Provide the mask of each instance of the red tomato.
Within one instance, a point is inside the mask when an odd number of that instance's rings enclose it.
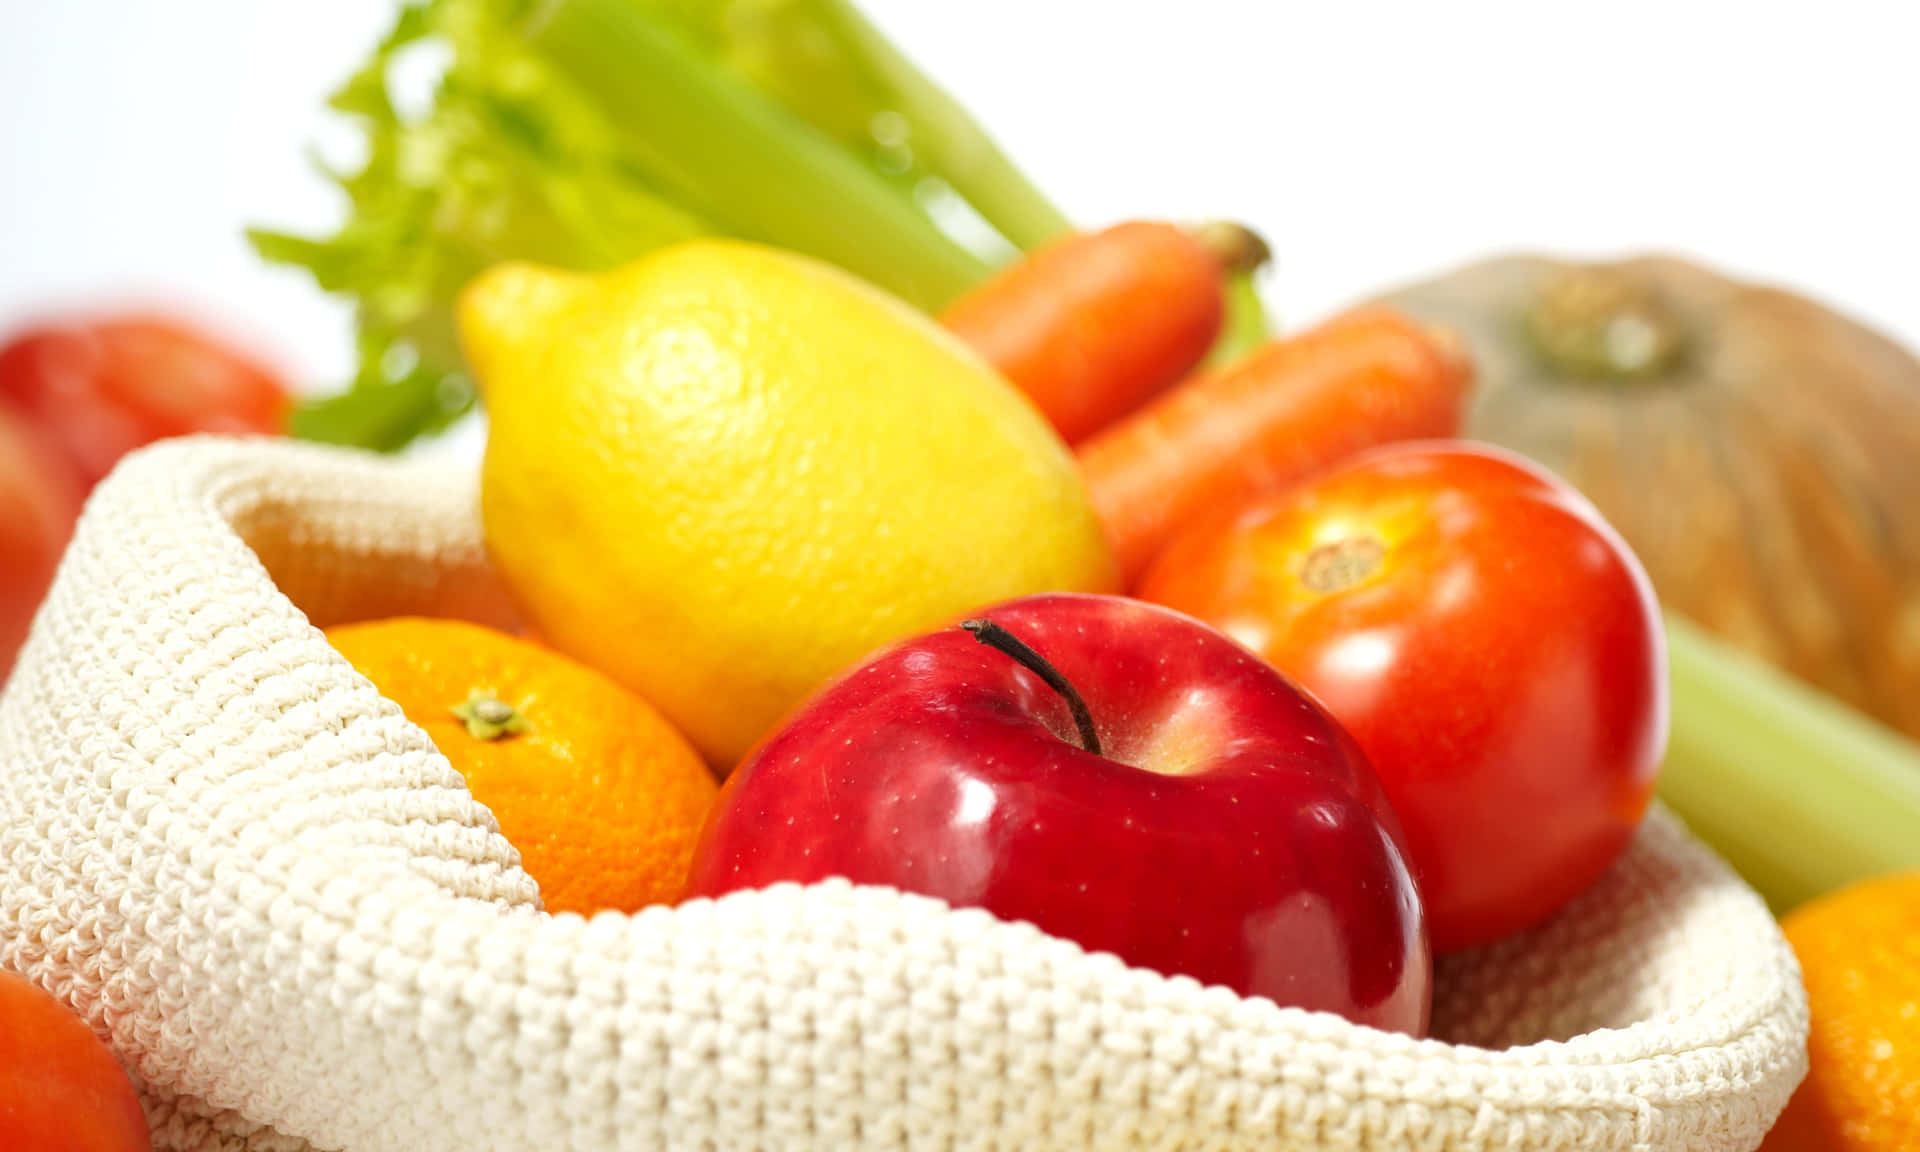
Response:
[[[15,656],[51,580],[77,514],[79,503],[77,489],[65,464],[8,405],[0,401],[0,684],[4,682]]]
[[[291,405],[290,390],[273,371],[208,333],[171,319],[128,314],[91,321],[44,325],[18,335],[0,350],[0,400],[10,401],[44,428],[74,469],[81,486],[91,488],[125,453],[158,439],[197,432],[231,434],[284,432]]]
[[[80,1018],[43,990],[18,975],[0,970],[0,1149],[45,1152],[150,1152],[151,1142],[146,1120],[130,1080],[111,1051]]]
[[[1215,520],[1189,527],[1161,554],[1137,591],[1143,597],[1192,614],[1230,633],[1318,696],[1368,753],[1404,826],[1437,949],[1455,950],[1493,940],[1544,920],[1598,878],[1626,845],[1649,803],[1666,740],[1668,707],[1664,638],[1655,593],[1634,555],[1587,501],[1543,469],[1509,453],[1461,442],[1391,444]]]

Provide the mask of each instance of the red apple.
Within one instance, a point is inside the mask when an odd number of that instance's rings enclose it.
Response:
[[[1219,631],[1175,611],[1112,595],[1046,594],[1006,602],[963,624],[889,646],[813,695],[730,774],[696,849],[688,896],[839,876],[982,908],[1147,968],[1413,1035],[1425,1033],[1432,967],[1422,911],[1395,819],[1358,745],[1300,688]]]

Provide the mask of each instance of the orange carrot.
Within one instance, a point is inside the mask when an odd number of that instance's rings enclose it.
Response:
[[[1184,377],[1204,359],[1223,323],[1225,271],[1252,267],[1266,257],[1264,245],[1249,230],[1230,224],[1202,225],[1191,230],[1161,221],[1133,220],[1095,232],[1074,234],[1036,249],[949,306],[939,319],[1031,398],[1067,442],[1077,442]]]
[[[1223,367],[1198,374],[1078,446],[1077,453],[1093,499],[1130,585],[1172,532],[1201,511],[1227,508],[1255,493],[1284,486],[1367,447],[1394,440],[1457,435],[1472,373],[1458,343],[1394,311],[1372,308],[1347,313],[1313,329],[1270,343]]]

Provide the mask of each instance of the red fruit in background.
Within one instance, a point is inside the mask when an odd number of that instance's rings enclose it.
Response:
[[[0,401],[0,684],[5,680],[34,615],[52,579],[79,508],[79,491],[66,465],[32,428],[4,403]]]
[[[1321,707],[1244,649],[1197,621],[1133,599],[1086,594],[1048,594],[1012,600],[982,614],[1032,648],[1078,692],[1099,751],[1089,750],[1068,698],[1014,658],[955,626],[887,647],[810,698],[733,771],[710,815],[690,872],[689,897],[834,876],[921,893],[1023,922],[1130,963],[1416,1035],[1425,1031],[1432,970],[1418,895],[1382,793],[1361,752]]]
[[[291,407],[290,389],[272,369],[218,336],[177,319],[132,314],[35,326],[12,337],[0,351],[0,401],[9,402],[41,427],[70,465],[83,489],[92,487],[125,453],[161,438],[194,433],[255,434],[284,432]]]
[[[1594,881],[1625,847],[1649,803],[1667,737],[1668,701],[1664,638],[1655,594],[1634,555],[1585,499],[1545,470],[1511,453],[1457,442],[1409,442],[1378,448],[1296,486],[1185,529],[1157,559],[1138,589],[1142,597],[1193,614],[1238,639],[1316,695],[1364,747],[1401,819],[1440,952],[1484,943],[1544,920]]]
[[[81,1020],[57,1000],[22,977],[0,969],[0,1149],[39,1152],[150,1152],[151,1142],[144,1114],[129,1080],[110,1049]]]

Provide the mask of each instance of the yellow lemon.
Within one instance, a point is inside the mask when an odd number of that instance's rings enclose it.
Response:
[[[458,315],[462,343],[489,407],[490,426],[482,473],[482,514],[491,555],[539,632],[552,645],[613,675],[660,709],[716,767],[727,769],[811,690],[882,643],[939,625],[992,601],[1043,590],[1115,591],[1116,568],[1070,452],[1025,398],[925,315],[832,267],[779,250],[732,241],[698,241],[670,248],[596,278],[516,264],[491,269],[462,293]]]

